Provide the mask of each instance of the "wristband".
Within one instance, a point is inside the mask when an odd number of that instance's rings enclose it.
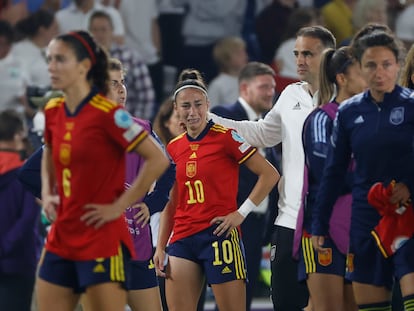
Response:
[[[245,218],[256,206],[248,197],[244,202],[239,208],[237,211]]]

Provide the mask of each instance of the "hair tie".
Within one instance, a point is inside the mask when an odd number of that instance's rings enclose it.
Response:
[[[91,59],[93,66],[96,62],[96,59],[95,54],[92,49],[91,47],[85,39],[79,34],[75,32],[71,32],[68,34],[76,38],[86,49]]]

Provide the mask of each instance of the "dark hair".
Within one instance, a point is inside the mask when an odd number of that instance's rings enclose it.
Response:
[[[414,43],[409,50],[406,56],[405,60],[405,64],[402,70],[402,72],[399,81],[401,86],[406,87],[407,87],[414,90],[414,84],[411,78],[411,77],[414,73]]]
[[[11,141],[14,139],[14,135],[24,130],[23,123],[23,121],[19,114],[14,110],[10,109],[6,110],[4,110],[0,112],[0,141]]]
[[[189,87],[193,86],[196,88],[201,88],[205,93],[207,97],[207,88],[206,84],[205,84],[201,74],[198,70],[194,69],[184,69],[180,74],[175,88],[173,97],[174,101],[177,95],[181,88],[190,86]]]
[[[90,29],[92,21],[96,18],[104,18],[108,20],[110,24],[112,29],[114,28],[112,19],[110,15],[104,11],[102,11],[98,10],[91,14],[91,16],[89,18],[89,22],[88,29]]]
[[[356,40],[360,39],[362,37],[375,31],[381,31],[389,33],[392,33],[391,29],[386,25],[384,24],[372,23],[368,23],[360,29],[356,33],[353,37],[350,44],[352,46]]]
[[[54,14],[49,11],[43,9],[39,9],[39,10],[18,22],[15,27],[16,31],[23,37],[28,37],[30,38],[36,35],[41,27],[49,28],[53,24],[54,18]]]
[[[7,41],[7,43],[11,44],[13,42],[14,38],[14,30],[11,24],[8,22],[4,20],[0,20],[0,37],[5,37]]]
[[[74,51],[78,61],[81,61],[87,58],[91,60],[92,66],[87,75],[87,79],[91,81],[98,89],[102,94],[107,94],[108,90],[107,82],[109,81],[108,67],[109,65],[109,58],[105,50],[98,44],[95,41],[89,32],[83,31],[75,31],[60,35],[56,39],[64,42],[71,46]]]
[[[336,46],[336,40],[332,33],[327,29],[324,27],[317,25],[313,26],[302,27],[298,32],[297,31],[296,37],[309,37],[313,38],[318,39],[320,40],[324,48],[335,48]]]
[[[353,42],[352,46],[352,53],[355,58],[360,62],[364,53],[368,48],[375,47],[384,47],[389,49],[394,55],[398,63],[401,61],[402,43],[399,43],[399,41],[392,33],[376,30],[372,32],[367,34],[360,37]]]
[[[268,75],[275,76],[275,72],[274,71],[269,65],[259,62],[250,62],[244,66],[239,75],[238,79],[239,83],[243,81],[248,81],[256,77],[257,76],[264,75]]]
[[[336,78],[337,74],[346,73],[350,65],[354,62],[354,58],[352,57],[351,48],[346,46],[344,46],[336,50],[331,48],[325,50],[322,55],[321,60],[320,70],[319,77],[319,91],[318,106],[324,105],[330,101],[335,92],[335,85],[338,86]]]
[[[173,101],[172,97],[167,97],[164,101],[159,108],[159,109],[155,117],[153,124],[153,128],[154,132],[158,135],[164,145],[167,145],[172,138],[174,138],[172,134],[169,130],[165,125],[165,124],[171,117],[173,113],[174,109]]]
[[[293,11],[289,17],[287,22],[286,29],[284,32],[282,39],[285,40],[294,37],[301,28],[310,25],[312,21],[317,19],[317,16],[316,11],[310,8],[298,8]]]

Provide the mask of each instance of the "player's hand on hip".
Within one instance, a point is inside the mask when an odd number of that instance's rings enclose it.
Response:
[[[213,234],[220,236],[226,233],[226,237],[229,236],[232,230],[237,227],[243,222],[244,218],[239,212],[235,211],[225,216],[219,216],[212,219],[210,223],[213,224],[218,224],[217,228],[214,230]]]
[[[84,206],[86,211],[84,215],[82,215],[80,219],[85,222],[87,226],[93,225],[97,229],[101,227],[106,223],[116,219],[122,215],[124,210],[120,208],[113,204],[95,204],[91,203]]]
[[[133,207],[131,208],[138,209],[138,212],[134,215],[134,219],[135,219],[137,224],[141,224],[141,228],[142,228],[147,224],[149,223],[150,219],[150,212],[148,207],[146,203],[142,202],[141,203],[137,203],[131,206]]]

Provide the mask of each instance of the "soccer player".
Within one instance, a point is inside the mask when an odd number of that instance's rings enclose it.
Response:
[[[330,140],[334,119],[339,106],[344,100],[364,90],[366,85],[361,75],[359,65],[352,57],[350,47],[343,47],[336,50],[327,48],[322,55],[319,79],[319,90],[318,107],[305,120],[303,132],[303,142],[305,157],[305,168],[307,177],[304,181],[304,186],[302,204],[298,219],[295,235],[296,240],[299,248],[299,281],[306,281],[312,298],[312,305],[315,310],[332,310],[355,311],[356,307],[349,281],[344,283],[346,254],[348,250],[349,238],[349,228],[352,197],[350,192],[351,186],[353,165],[350,165],[349,175],[347,179],[348,183],[343,186],[341,199],[336,202],[335,211],[332,215],[331,228],[329,238],[325,239],[325,247],[330,250],[325,253],[314,252],[311,241],[313,208],[317,199],[317,193],[323,172],[326,157],[330,149]]]
[[[352,45],[352,52],[360,65],[362,74],[368,85],[368,90],[350,99],[339,108],[332,135],[332,151],[328,157],[318,193],[315,208],[319,210],[318,216],[313,219],[312,227],[313,233],[312,242],[317,251],[325,252],[324,242],[328,229],[330,210],[344,181],[345,174],[352,154],[356,163],[352,191],[353,198],[349,253],[347,266],[355,297],[359,310],[391,310],[390,293],[394,278],[399,282],[403,298],[405,310],[414,310],[414,239],[410,238],[389,257],[384,256],[371,233],[381,220],[381,214],[367,202],[368,191],[373,184],[379,182],[387,186],[392,179],[396,181],[389,200],[384,202],[397,207],[408,203],[414,190],[414,169],[413,165],[414,147],[414,99],[411,91],[396,84],[400,68],[400,45],[394,35],[383,31],[374,31],[358,38]]]
[[[73,310],[78,302],[80,293],[85,293],[92,310],[123,311],[126,303],[125,276],[125,266],[134,250],[123,216],[125,209],[144,196],[152,184],[168,167],[169,161],[162,151],[142,127],[134,122],[124,108],[101,95],[108,92],[108,56],[87,32],[78,31],[61,35],[52,40],[48,48],[49,70],[53,88],[63,90],[64,97],[52,100],[45,107],[46,124],[45,131],[45,145],[42,160],[42,201],[45,214],[53,222],[39,266],[39,273],[36,286],[39,311],[56,310]],[[139,175],[128,190],[124,192],[125,162],[125,151],[136,152],[146,160]]]
[[[209,104],[206,88],[197,70],[183,70],[174,93],[174,106],[180,118],[185,124],[187,131],[171,141],[166,148],[176,164],[176,181],[172,191],[172,197],[162,213],[158,240],[154,261],[158,273],[166,276],[166,290],[168,306],[173,310],[195,310],[202,289],[204,278],[211,285],[219,311],[246,310],[245,283],[247,277],[239,226],[247,215],[267,196],[279,178],[279,174],[273,166],[269,163],[235,131],[207,120]],[[245,202],[237,209],[238,170],[241,163],[245,163],[248,168],[258,175],[258,181]],[[169,257],[165,275],[163,272],[166,246],[171,233],[167,252]],[[249,231],[244,234],[254,234]]]

